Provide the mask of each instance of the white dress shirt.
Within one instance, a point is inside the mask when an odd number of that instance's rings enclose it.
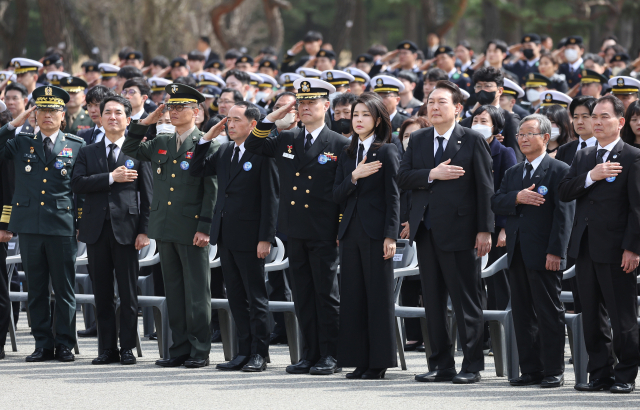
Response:
[[[131,119],[134,120],[139,120],[144,113],[145,112],[144,107],[140,110],[140,111],[133,115],[131,115]]]
[[[526,60],[529,67],[533,66],[534,65],[539,61],[539,57],[531,61],[527,60]]]
[[[446,131],[443,135],[440,135],[435,128],[435,126],[433,130],[434,132],[434,158],[435,156],[436,151],[437,152],[439,144],[438,137],[443,137],[444,139],[442,142],[442,147],[443,153],[447,146],[450,138],[455,127],[456,123],[454,123],[452,127]],[[428,183],[432,183],[434,181],[430,179],[429,178]],[[434,168],[438,166],[440,164],[435,164]]]
[[[612,149],[613,149],[620,139],[620,137],[619,136],[616,140],[609,144],[603,147],[598,143],[596,146],[597,150],[596,151],[600,150],[601,149],[605,149],[608,151],[603,155],[602,159],[603,163],[606,162]],[[587,188],[592,185],[595,181],[592,180],[590,175],[591,171],[588,172],[585,182],[585,188]]]
[[[455,74],[457,73],[457,69],[455,67],[448,73],[447,73],[449,78],[450,78]]]
[[[547,155],[546,152],[529,163],[531,164],[533,168],[532,168],[530,177],[532,177],[534,174],[536,170],[546,155]],[[526,168],[525,166],[523,173],[523,180],[525,176],[526,178]],[[529,161],[525,159],[525,165],[530,162]],[[529,187],[524,187],[527,188]]]
[[[114,154],[116,161],[120,153],[122,145],[123,145],[125,138],[123,135],[122,137],[115,142],[116,146],[114,150]],[[108,146],[113,143],[109,140],[109,139],[105,139],[105,148],[106,146],[105,153],[107,159],[108,159],[111,148]],[[113,185],[114,181],[111,171],[109,174],[109,185]]]
[[[583,60],[584,59],[580,58],[573,63],[569,63],[570,69],[571,67],[571,72],[575,72],[579,70],[580,70],[580,66],[583,64]]]
[[[390,115],[390,122],[391,122],[397,113],[397,110],[395,111],[391,114]]]
[[[356,168],[358,165],[358,159],[357,154],[359,151],[361,145],[364,146],[363,154],[363,158],[366,156],[369,149],[375,139],[375,134],[373,134],[363,141],[359,141],[358,146],[356,152]]]
[[[97,143],[103,140],[105,133],[104,127],[101,127],[97,128],[97,126],[95,126],[98,130],[99,131],[95,138],[94,143]]]
[[[245,151],[244,142],[243,140],[243,143],[239,146],[236,144],[234,144],[234,148],[233,149],[234,153],[236,148],[239,147],[239,157],[238,161],[239,163]],[[231,159],[232,162],[233,160],[233,156],[234,154],[232,154]]]
[[[592,136],[589,139],[585,140],[581,137],[578,138],[578,147],[576,151],[576,153],[582,149],[581,146],[582,142],[584,142],[586,143],[586,147],[585,148],[589,147],[594,146],[598,143],[597,142],[596,138]]]

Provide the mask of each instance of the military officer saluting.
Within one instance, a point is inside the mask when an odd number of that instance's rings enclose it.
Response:
[[[217,188],[216,176],[196,177],[190,175],[189,170],[196,146],[203,133],[198,130],[195,124],[200,104],[205,100],[204,96],[194,88],[181,84],[168,84],[165,89],[170,98],[166,105],[175,129],[174,134],[159,134],[151,141],[141,142],[149,126],[156,123],[163,113],[166,104],[161,104],[153,113],[139,122],[132,122],[122,148],[122,152],[139,160],[152,162],[153,177],[153,196],[147,236],[156,240],[159,251],[173,341],[169,356],[155,362],[162,367],[202,367],[208,365],[211,342],[209,326],[211,315],[210,273],[208,253],[209,237]],[[206,156],[213,155],[221,144],[213,140]]]
[[[69,95],[69,100],[66,105],[66,111],[65,118],[66,126],[63,132],[74,134],[92,128],[94,124],[88,113],[83,107],[85,104],[85,90],[88,86],[86,82],[81,78],[70,76],[60,79],[60,87],[66,91]]]
[[[36,350],[26,358],[27,363],[56,359],[60,361],[74,361],[74,356],[70,350],[76,345],[76,307],[74,291],[77,244],[73,196],[70,183],[78,150],[86,144],[82,138],[59,131],[64,117],[63,109],[69,98],[68,93],[57,86],[43,86],[35,89],[32,94],[36,105],[0,129],[0,157],[15,161],[16,185],[8,230],[18,234],[23,264],[27,278],[29,297],[28,302],[31,319],[31,330],[36,342]],[[36,134],[19,133],[13,138],[15,128],[21,126],[34,108],[40,131]],[[49,285],[50,278],[55,296],[55,338],[52,332]]]

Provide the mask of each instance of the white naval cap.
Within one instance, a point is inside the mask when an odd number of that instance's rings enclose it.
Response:
[[[352,67],[348,67],[344,69],[345,72],[350,74],[354,77],[354,81],[363,83],[366,85],[370,80],[370,76],[365,72],[364,71],[357,68]]]
[[[373,91],[380,93],[391,92],[400,92],[404,91],[405,87],[403,83],[399,80],[397,78],[385,75],[378,75],[370,80],[370,84],[373,88]]]
[[[301,75],[293,73],[284,73],[280,75],[280,83],[285,87],[293,87],[294,85],[293,86],[294,81],[302,77]]]
[[[336,90],[334,86],[325,81],[313,78],[298,78],[293,84],[297,91],[296,98],[300,100],[322,98],[328,98],[329,95],[336,92]]]
[[[608,82],[609,86],[611,86],[611,92],[614,94],[629,94],[638,93],[640,89],[640,81],[634,78],[625,76],[617,76],[611,78]]]
[[[197,76],[198,82],[198,87],[205,86],[213,86],[223,88],[226,86],[226,82],[219,76],[208,72],[202,72]]]
[[[571,104],[572,98],[565,94],[558,91],[552,90],[549,90],[541,92],[540,97],[541,106],[543,107],[547,106],[558,105],[562,106],[566,108]]]
[[[258,73],[258,76],[260,76],[262,80],[259,84],[258,83],[259,88],[266,87],[278,87],[278,83],[276,79],[269,75],[261,73]]]
[[[53,71],[51,72],[47,72],[46,77],[49,82],[53,85],[59,86],[60,84],[60,80],[63,78],[69,77],[71,75],[70,74],[60,71]]]
[[[523,89],[517,84],[509,79],[505,78],[504,80],[504,84],[503,88],[504,88],[503,94],[507,94],[515,97],[516,99],[524,97],[525,94]]]
[[[167,85],[172,83],[172,81],[170,80],[158,77],[152,77],[147,79],[147,81],[151,89],[151,92],[164,92]]]
[[[347,72],[339,70],[326,70],[321,73],[321,79],[335,86],[348,86],[351,82],[355,81],[355,77]]]
[[[299,67],[295,72],[305,78],[320,79],[321,77],[322,72],[319,70],[311,68],[305,67]]]
[[[14,74],[20,74],[25,73],[31,71],[37,71],[38,69],[43,67],[43,64],[35,60],[24,58],[14,58],[11,60],[11,64],[14,68]]]
[[[115,77],[120,70],[120,67],[117,66],[112,64],[106,63],[100,63],[98,66],[99,69],[102,77]]]

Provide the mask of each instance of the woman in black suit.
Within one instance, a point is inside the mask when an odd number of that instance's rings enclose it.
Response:
[[[356,367],[355,371],[347,374],[347,378],[379,379],[384,377],[387,368],[397,366],[396,348],[394,326],[394,281],[392,261],[395,250],[399,227],[399,191],[395,179],[399,167],[398,148],[391,142],[391,125],[388,112],[379,96],[364,92],[352,106],[352,118],[353,137],[350,144],[339,157],[333,193],[335,202],[341,204],[344,210],[339,229],[341,273],[341,296],[338,364],[344,367]]]
[[[621,132],[621,137],[624,142],[637,148],[640,148],[640,100],[637,100],[629,105],[625,113],[625,124]]]

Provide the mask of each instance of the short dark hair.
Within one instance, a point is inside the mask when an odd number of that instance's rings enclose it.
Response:
[[[230,88],[225,88],[221,90],[220,96],[225,93],[232,93],[234,102],[236,103],[244,101],[244,99],[242,95],[238,90]]]
[[[373,56],[376,55],[383,55],[387,53],[389,49],[385,46],[381,44],[374,44],[368,49],[367,54],[369,54]]]
[[[462,40],[458,42],[456,47],[458,46],[462,46],[467,49],[467,50],[472,51],[471,45],[470,45],[469,41],[465,40]]]
[[[161,68],[165,68],[169,66],[170,62],[167,57],[160,55],[153,58],[150,63],[151,65],[155,65],[161,67]]]
[[[100,113],[102,116],[106,103],[113,101],[118,103],[124,106],[125,114],[127,118],[131,117],[132,109],[131,103],[125,98],[121,96],[117,95],[110,95],[103,99],[100,105]]]
[[[308,31],[303,38],[303,42],[308,43],[308,42],[321,41],[323,40],[323,36],[320,32],[316,31]]]
[[[417,77],[412,71],[408,70],[402,70],[395,76],[399,79],[403,79],[412,83],[416,83],[418,82],[418,78]]]
[[[188,76],[183,76],[176,78],[173,82],[177,84],[182,84],[187,85],[193,88],[197,88],[198,84],[195,79],[195,78],[190,75],[186,75]]]
[[[502,40],[498,39],[494,39],[488,42],[487,43],[485,49],[485,54],[490,44],[494,44],[496,48],[500,50],[504,53],[507,53],[508,49],[508,47],[507,43]]]
[[[502,71],[492,66],[488,66],[478,69],[473,75],[473,83],[484,82],[495,82],[498,87],[504,87],[504,76]]]
[[[144,77],[143,73],[137,68],[133,66],[124,66],[118,71],[117,76],[122,78],[129,79],[139,77]]]
[[[10,110],[6,110],[0,113],[0,127],[4,126],[5,125],[9,122],[13,120],[12,114],[11,114]]]
[[[245,107],[245,109],[244,116],[250,121],[259,121],[261,116],[260,112],[256,105],[250,102],[245,101],[235,102],[234,106]]]
[[[85,100],[87,104],[98,104],[102,102],[106,97],[117,95],[106,87],[101,85],[97,85],[88,90],[86,96],[86,100]]]
[[[588,53],[583,56],[583,61],[591,60],[592,61],[596,64],[602,66],[606,65],[605,64],[604,58],[599,55],[594,53]]]
[[[597,99],[596,104],[607,103],[611,103],[614,109],[614,112],[617,118],[623,118],[625,113],[625,108],[623,103],[616,97],[610,94],[604,96]]]
[[[210,45],[210,40],[208,36],[200,36],[199,39],[209,45]]]
[[[24,85],[20,83],[16,82],[11,82],[6,86],[5,90],[5,94],[9,91],[14,90],[20,92],[23,98],[27,98],[29,94],[28,91]]]
[[[298,103],[296,94],[292,92],[286,91],[277,96],[276,103],[277,105],[277,101],[286,96],[293,97],[296,102],[295,106],[294,106],[297,111],[298,107]]]
[[[236,59],[241,57],[242,55],[243,54],[239,51],[235,49],[229,49],[231,50],[227,50],[224,56],[225,59]]]
[[[189,52],[187,56],[187,60],[204,61],[206,60],[204,54],[201,52],[197,50],[192,50],[194,51]]]
[[[574,112],[577,107],[583,106],[587,108],[591,115],[596,104],[596,98],[589,96],[581,95],[573,99],[569,106],[569,110],[572,117]]]
[[[266,46],[260,49],[260,53],[266,55],[277,56],[278,52],[276,48],[272,46]]]
[[[123,86],[123,90],[129,88],[133,86],[136,86],[139,90],[141,95],[150,95],[151,89],[150,91],[150,87],[147,82],[142,78],[136,77],[126,81]]]
[[[238,70],[236,69],[231,69],[226,73],[225,77],[225,81],[231,76],[233,76],[239,81],[243,84],[250,84],[250,76],[247,72]]]
[[[426,72],[425,77],[425,81],[436,82],[442,80],[448,80],[449,77],[448,77],[447,73],[443,70],[439,68],[431,68]]]
[[[486,112],[488,113],[492,121],[493,126],[492,131],[493,135],[499,134],[501,130],[503,130],[505,123],[505,119],[500,109],[494,106],[490,105],[484,105],[477,108],[474,112],[472,116],[472,122],[474,117],[483,113]]]
[[[631,118],[635,115],[640,115],[640,100],[636,100],[629,105],[626,110],[625,117],[625,124],[621,132],[621,137],[624,142],[628,144],[634,144],[636,137],[631,127]]]
[[[413,125],[417,125],[421,128],[426,128],[429,126],[427,120],[422,117],[415,116],[407,119],[403,122],[398,133],[398,137],[402,142],[404,139],[404,135],[407,128]]]
[[[350,106],[356,101],[358,97],[354,94],[350,93],[343,93],[334,98],[334,99],[332,103],[332,106],[334,110],[335,110],[337,106],[342,106],[346,105]]]
[[[434,90],[439,89],[445,89],[451,92],[453,105],[462,104],[464,98],[458,86],[452,82],[448,80],[441,80],[436,83]]]

